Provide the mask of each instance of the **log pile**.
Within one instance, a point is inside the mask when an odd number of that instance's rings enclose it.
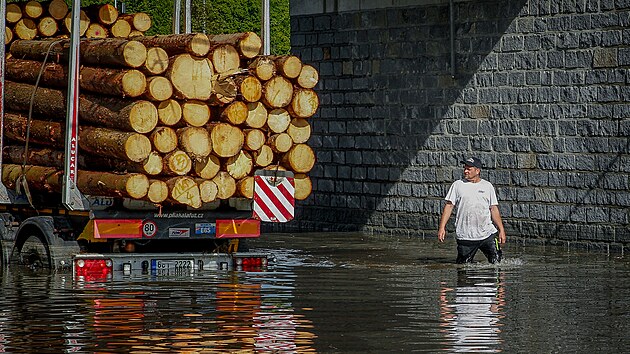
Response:
[[[119,14],[109,4],[83,9],[87,20],[80,48],[81,60],[79,110],[79,165],[78,186],[83,193],[144,200],[156,204],[181,204],[196,208],[210,202],[238,197],[253,199],[253,175],[256,169],[285,169],[295,172],[296,200],[306,199],[313,189],[308,174],[315,162],[315,154],[307,143],[311,134],[310,118],[320,105],[313,87],[318,83],[318,72],[295,56],[261,56],[261,39],[252,32],[217,35],[191,34],[144,36],[139,34],[150,27],[150,19],[141,14]],[[32,191],[59,192],[63,167],[65,116],[69,39],[47,38],[40,32],[31,38],[24,38],[16,29],[19,19],[53,18],[58,23],[67,17],[68,9],[57,9],[63,1],[55,0],[42,4],[42,14],[35,18],[27,10],[30,3],[13,3],[6,16],[14,34],[6,59],[4,150],[3,184],[14,187],[20,177],[25,177]],[[119,35],[114,27],[120,20],[138,31],[133,37]],[[90,33],[93,24],[102,26],[103,38]],[[48,51],[48,62],[42,63]]]

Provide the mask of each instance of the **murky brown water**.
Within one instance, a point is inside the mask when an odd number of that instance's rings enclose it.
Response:
[[[464,268],[452,264],[454,244],[403,238],[378,238],[347,234],[304,234],[300,235],[270,235],[252,244],[252,248],[268,250],[276,254],[279,263],[275,269],[266,273],[214,272],[157,278],[141,276],[101,283],[78,283],[68,274],[35,273],[24,269],[4,269],[1,274],[0,319],[0,352],[24,353],[99,352],[321,352],[509,352],[625,352],[630,344],[630,261],[623,257],[573,252],[552,248],[507,246],[507,260],[499,267],[487,265],[478,254],[479,263]]]

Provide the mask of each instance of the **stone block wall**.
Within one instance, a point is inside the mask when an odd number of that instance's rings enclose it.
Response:
[[[291,1],[292,52],[319,69],[321,79],[317,89],[321,102],[320,111],[310,120],[314,132],[310,143],[316,151],[318,161],[311,175],[315,190],[308,200],[298,203],[297,219],[284,227],[301,230],[362,231],[377,233],[435,237],[444,196],[452,180],[462,177],[461,158],[474,154],[486,164],[481,176],[495,184],[508,233],[532,239],[577,242],[599,242],[617,247],[630,243],[629,220],[630,190],[630,0],[493,0],[453,1],[455,65],[454,78],[451,61],[449,1],[312,1]]]

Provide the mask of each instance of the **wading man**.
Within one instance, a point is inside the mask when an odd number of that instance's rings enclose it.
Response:
[[[446,225],[451,215],[453,208],[457,206],[456,221],[456,236],[458,253],[456,263],[467,263],[472,262],[477,250],[481,250],[490,263],[496,263],[501,261],[502,256],[499,244],[504,244],[506,240],[506,235],[498,207],[498,202],[493,185],[480,177],[482,166],[481,160],[472,157],[460,162],[464,165],[464,178],[456,181],[452,184],[445,199],[446,203],[443,210],[438,231],[438,241],[443,242],[446,235]]]

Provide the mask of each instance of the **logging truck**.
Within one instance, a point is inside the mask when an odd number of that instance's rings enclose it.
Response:
[[[44,3],[31,1],[21,5],[2,3],[1,18],[6,22],[6,46],[0,46],[2,61],[0,68],[0,173],[0,263],[57,269],[72,269],[75,276],[107,278],[118,272],[168,273],[224,269],[257,269],[267,267],[270,255],[247,251],[243,239],[259,237],[261,222],[287,222],[294,218],[294,200],[304,200],[312,190],[308,174],[316,159],[307,143],[311,130],[307,119],[315,113],[319,102],[313,89],[318,79],[316,70],[296,57],[261,55],[261,39],[254,33],[211,35],[189,33],[158,36],[143,36],[151,21],[145,14],[119,14],[111,4],[82,10],[77,0],[69,10],[61,0]],[[65,35],[53,38],[56,28],[65,28]],[[35,15],[30,7],[48,6]],[[47,21],[34,19],[48,12]]]

